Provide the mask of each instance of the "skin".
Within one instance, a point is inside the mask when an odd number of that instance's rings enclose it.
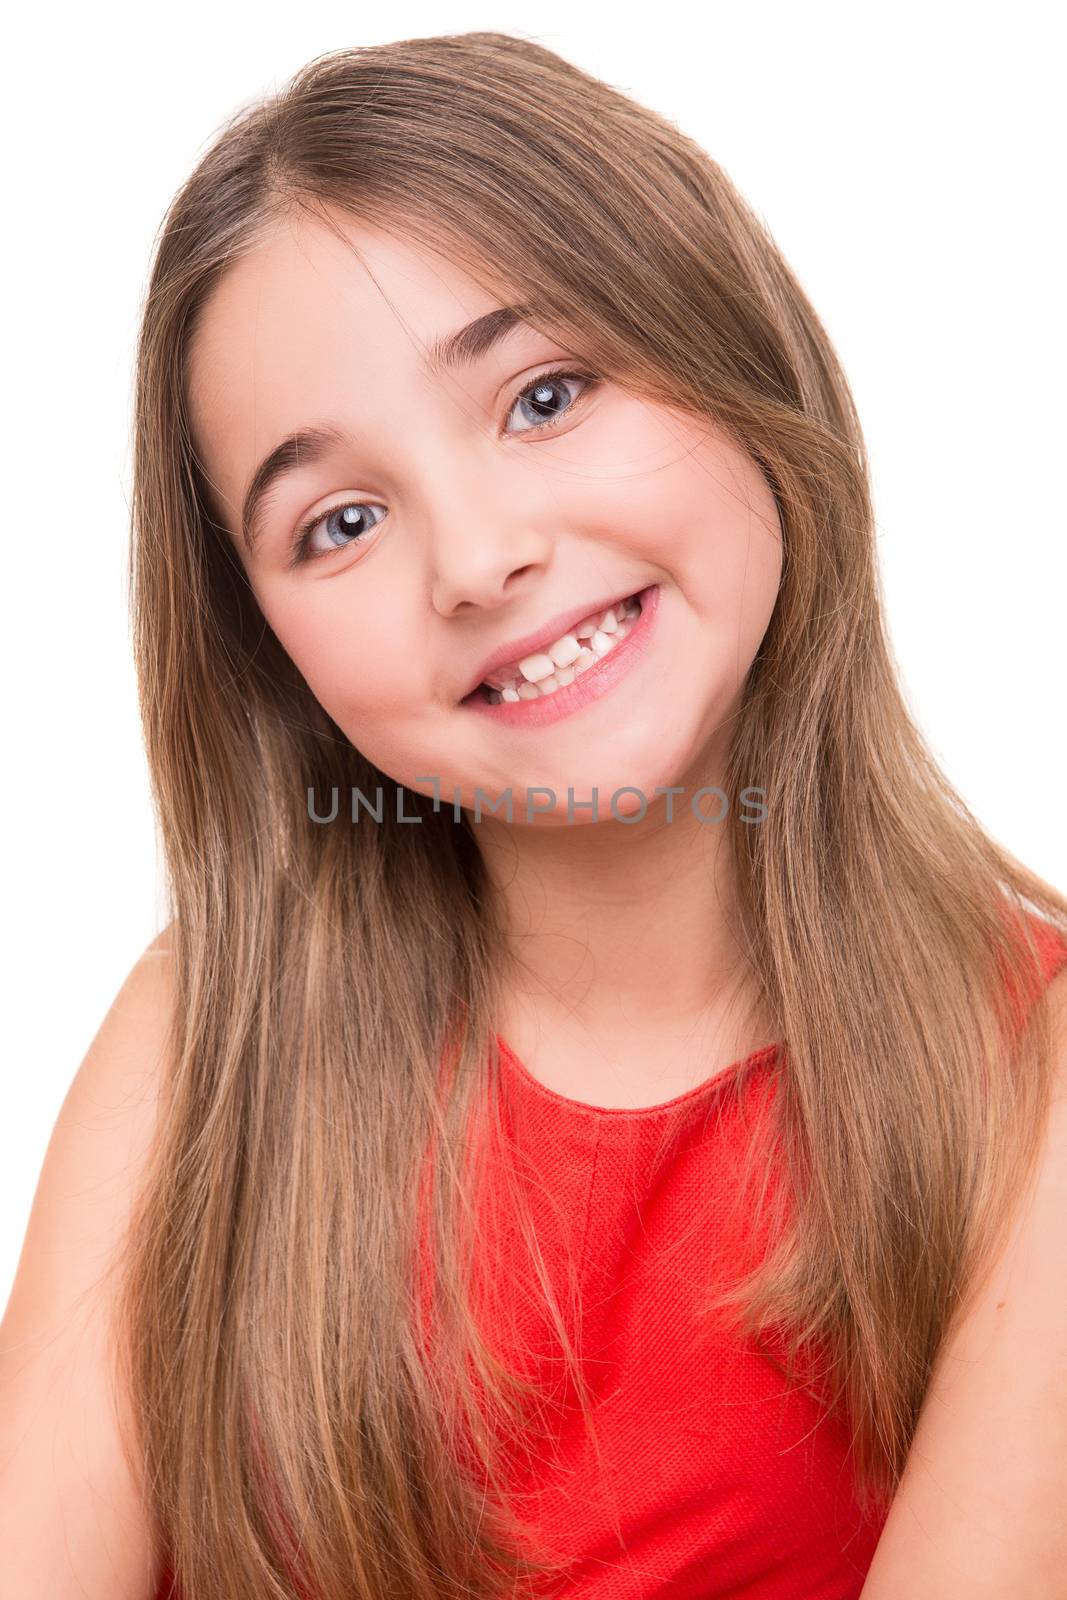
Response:
[[[189,390],[194,437],[221,513],[266,620],[324,708],[375,766],[409,789],[452,797],[472,811],[476,787],[492,797],[512,788],[515,820],[483,814],[474,831],[506,911],[511,961],[501,1030],[530,1070],[559,1092],[597,1104],[641,1105],[664,1100],[708,1078],[709,1072],[778,1037],[774,1019],[748,1009],[752,987],[729,927],[733,875],[723,829],[694,818],[688,799],[700,786],[722,784],[730,720],[773,610],[781,575],[782,535],[774,497],[756,464],[708,423],[646,400],[614,382],[560,381],[548,404],[562,419],[550,432],[535,427],[544,410],[516,397],[525,386],[579,348],[525,326],[472,365],[429,378],[419,363],[430,342],[518,295],[491,296],[457,265],[393,230],[334,216],[345,240],[318,221],[286,222],[229,269],[206,306],[190,353]],[[543,729],[509,729],[459,704],[488,651],[577,605],[655,585],[661,585],[656,635],[648,652],[604,697]],[[240,507],[258,461],[292,429],[329,420],[349,432],[352,444],[276,485],[254,553],[240,539]],[[353,539],[339,515],[317,526],[311,560],[289,567],[295,528],[355,500],[364,509]],[[630,784],[649,801],[644,819],[621,824],[610,815],[610,795]],[[539,784],[555,790],[555,810],[527,818],[526,789]],[[602,817],[578,809],[567,823],[567,791],[586,801],[597,787]],[[669,823],[660,786],[683,786]]]

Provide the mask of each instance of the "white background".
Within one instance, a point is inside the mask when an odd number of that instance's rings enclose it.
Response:
[[[910,704],[950,777],[991,833],[1062,890],[1067,886],[1062,618],[1067,579],[1062,491],[1063,290],[1054,233],[1062,222],[1060,91],[1055,9],[1031,2],[993,9],[961,4],[726,4],[634,6],[587,4],[304,4],[286,8],[185,2],[181,7],[35,7],[9,51],[2,116],[7,175],[4,651],[6,1040],[0,1111],[0,1305],[6,1303],[50,1130],[77,1067],[129,967],[163,923],[154,829],[140,739],[127,617],[129,407],[134,340],[152,240],[166,205],[227,115],[278,87],[310,57],[341,47],[484,28],[528,35],[669,117],[713,154],[770,226],[833,338],[853,385],[873,458],[879,548],[890,630]]]

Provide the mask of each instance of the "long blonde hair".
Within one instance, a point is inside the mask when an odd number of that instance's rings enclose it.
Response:
[[[1050,1091],[1051,1053],[1028,907],[1067,931],[1067,900],[991,840],[937,767],[906,709],[883,624],[866,449],[848,385],[821,322],[763,225],[708,154],[669,122],[524,37],[478,32],[339,51],[310,62],[279,94],[243,109],[219,132],[170,206],[156,245],[137,350],[131,576],[141,711],[170,892],[176,1001],[163,1117],[124,1259],[121,1360],[143,1430],[137,1442],[167,1555],[185,1595],[419,1600],[533,1593],[555,1567],[507,1507],[496,1449],[522,1425],[528,1389],[487,1346],[469,1300],[475,1224],[468,1165],[477,1105],[498,1064],[492,1037],[503,930],[470,824],[407,790],[398,826],[395,783],[370,764],[317,703],[261,615],[214,505],[190,432],[186,360],[200,311],[230,264],[281,218],[339,210],[373,222],[388,217],[494,291],[505,282],[547,327],[564,327],[605,376],[729,431],[765,473],[781,514],[785,563],[775,612],[747,678],[733,737],[727,793],[757,784],[768,796],[764,822],[727,821],[737,872],[741,940],[788,1046],[772,1123],[751,1142],[749,1176],[764,1197],[781,1169],[793,1201],[772,1250],[743,1283],[709,1286],[709,1303],[736,1304],[748,1336],[785,1329],[788,1371],[806,1348],[818,1350],[826,1403],[850,1417],[857,1490],[866,1506],[885,1504],[900,1477],[936,1351],[1032,1168]],[[305,797],[334,787],[386,795],[381,825],[311,826]],[[411,1276],[427,1227],[434,1294],[432,1363]],[[1033,1002],[1028,1027],[1004,1028],[1004,982]]]

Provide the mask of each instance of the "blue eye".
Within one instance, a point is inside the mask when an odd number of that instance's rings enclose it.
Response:
[[[367,540],[367,536],[378,526],[378,521],[365,526],[367,508],[374,503],[353,501],[339,504],[305,522],[295,533],[289,567],[293,568],[305,562]],[[562,410],[552,411],[546,416],[536,416],[530,427],[518,429],[519,433],[544,433],[563,421],[601,381],[592,374],[563,367],[558,367],[540,375],[522,388],[508,407],[505,418],[510,417],[520,402],[535,408],[551,407],[551,393],[574,381],[583,385],[578,400],[573,400]],[[352,538],[318,550],[313,548],[312,538],[320,526],[325,526],[328,539],[335,534],[351,534]]]
[[[508,411],[508,417],[521,402],[536,408],[551,404],[550,396],[552,392],[573,381],[583,384],[582,395],[587,394],[597,381],[592,375],[562,368],[558,368],[540,375],[519,392]],[[536,415],[531,428],[518,430],[522,432],[547,429],[552,427],[572,410],[577,402],[572,401],[563,412],[550,413],[547,417]]]
[[[331,550],[313,550],[312,538],[319,526],[325,526],[328,538],[334,532],[353,534],[352,540],[332,545],[333,550],[348,548],[351,543],[357,543],[376,527],[376,522],[365,528],[367,502],[355,501],[340,504],[331,508],[327,513],[317,515],[301,526],[294,540],[294,550],[290,566],[298,565],[304,560],[331,553]],[[340,528],[333,520],[338,518],[342,521]]]

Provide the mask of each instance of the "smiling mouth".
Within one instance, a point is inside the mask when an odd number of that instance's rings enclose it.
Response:
[[[643,590],[586,619],[556,641],[509,667],[499,669],[460,702],[466,704],[479,700],[492,704],[530,700],[551,696],[594,667],[628,636],[640,615]]]

